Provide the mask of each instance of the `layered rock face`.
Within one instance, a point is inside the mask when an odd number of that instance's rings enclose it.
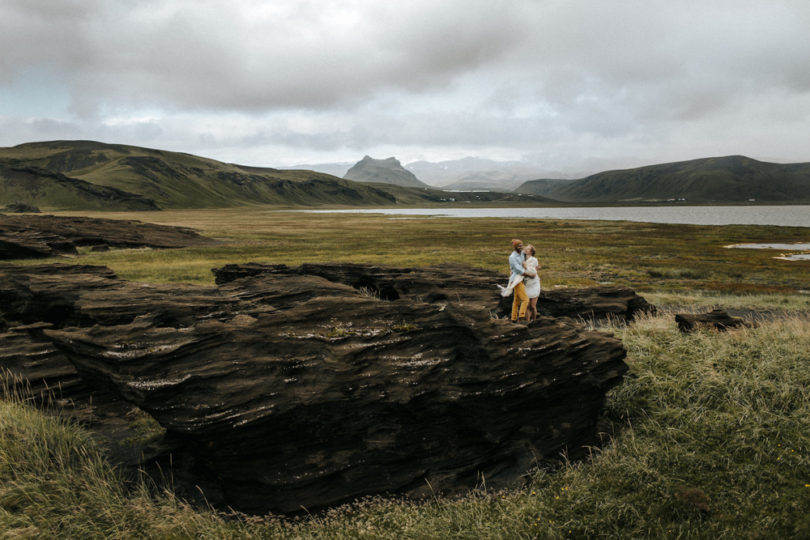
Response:
[[[239,278],[264,274],[287,275],[316,275],[331,281],[348,285],[387,300],[407,299],[412,301],[429,303],[448,302],[475,305],[489,313],[494,318],[506,318],[511,314],[512,296],[503,298],[495,293],[497,283],[505,285],[506,279],[498,273],[483,269],[455,264],[428,268],[395,268],[363,264],[334,263],[320,264],[306,264],[294,268],[283,265],[252,264],[230,265],[213,270],[217,284],[224,284]],[[655,308],[629,288],[619,287],[544,290],[537,303],[539,315],[580,319],[600,319],[611,318],[621,321],[630,321],[638,312],[653,312]]]
[[[77,254],[77,246],[112,247],[126,248],[139,247],[168,248],[208,245],[216,243],[212,240],[204,237],[189,228],[149,224],[136,221],[42,215],[8,215],[0,214],[0,259],[14,259],[41,258],[67,254]]]
[[[461,494],[483,482],[491,489],[515,484],[535,463],[556,458],[564,448],[576,457],[584,445],[594,444],[605,393],[620,381],[625,370],[623,345],[610,335],[589,331],[570,317],[543,317],[527,327],[496,318],[500,298],[493,284],[502,278],[493,272],[463,267],[436,269],[329,264],[291,268],[281,265],[239,265],[216,270],[217,288],[153,286],[120,281],[100,270],[65,272],[60,285],[47,286],[47,277],[22,267],[0,267],[14,292],[0,292],[11,299],[1,313],[6,320],[31,322],[33,311],[19,298],[37,296],[41,305],[69,306],[42,331],[90,388],[103,389],[151,414],[166,430],[177,451],[193,456],[202,475],[216,484],[232,507],[248,512],[293,512],[339,504],[363,495],[393,493],[415,496],[431,493]],[[562,296],[549,302],[559,310],[568,301],[578,318],[588,298],[610,298],[629,317],[644,301],[628,292],[613,295],[572,291],[567,301]]]

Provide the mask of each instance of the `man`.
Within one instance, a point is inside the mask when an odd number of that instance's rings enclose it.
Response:
[[[525,316],[529,301],[523,282],[521,282],[513,288],[513,304],[511,316],[512,323],[520,320],[525,320]],[[523,244],[521,240],[517,239],[511,240],[513,251],[509,257],[509,265],[511,272],[510,280],[519,276],[523,276],[524,272],[523,263],[525,259],[523,252]]]

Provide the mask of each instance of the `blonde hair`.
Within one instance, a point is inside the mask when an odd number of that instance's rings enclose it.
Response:
[[[533,245],[531,244],[529,244],[524,247],[524,250],[531,250],[531,255],[534,256],[536,255],[536,251]]]

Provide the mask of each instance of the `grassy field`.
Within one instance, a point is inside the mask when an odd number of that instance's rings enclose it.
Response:
[[[537,246],[544,286],[591,286],[602,283],[627,285],[644,292],[676,291],[689,293],[748,295],[801,295],[810,288],[810,261],[777,261],[770,250],[725,249],[725,245],[747,242],[790,242],[809,241],[810,229],[766,226],[695,226],[606,221],[417,218],[405,219],[380,215],[318,214],[275,210],[271,208],[230,209],[128,213],[84,213],[103,217],[137,219],[158,223],[194,227],[203,234],[223,241],[218,247],[171,250],[117,250],[100,253],[84,252],[75,262],[108,265],[123,278],[156,282],[184,282],[212,284],[211,268],[225,264],[250,261],[298,264],[303,262],[346,261],[415,266],[455,262],[505,271],[510,238],[518,237]]]
[[[606,444],[581,463],[562,462],[556,470],[527,471],[527,484],[508,492],[474,492],[463,498],[416,501],[376,498],[305,518],[249,517],[190,507],[167,490],[144,480],[126,480],[106,462],[104,451],[84,429],[27,405],[23,395],[0,399],[0,537],[132,538],[654,538],[810,538],[810,294],[810,263],[773,260],[769,252],[725,249],[724,245],[741,242],[808,241],[810,230],[769,227],[709,227],[608,222],[429,219],[400,220],[383,217],[293,213],[256,209],[112,215],[194,227],[224,242],[214,248],[179,250],[129,250],[82,254],[75,262],[110,265],[122,277],[149,281],[211,283],[210,267],[233,262],[260,261],[292,264],[343,260],[414,266],[455,261],[504,271],[511,236],[537,244],[545,286],[588,285],[606,282],[634,286],[655,302],[697,309],[713,306],[778,310],[779,316],[748,329],[681,335],[670,315],[644,316],[632,324],[601,327],[620,337],[628,350],[629,375],[608,397]]]

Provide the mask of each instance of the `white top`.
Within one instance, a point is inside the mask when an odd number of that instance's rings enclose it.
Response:
[[[526,262],[526,272],[535,274],[535,277],[530,278],[527,276],[524,280],[525,291],[528,298],[538,298],[541,292],[541,288],[539,276],[537,274],[537,268],[539,264],[535,257],[530,257]]]
[[[527,258],[525,267],[526,271],[533,274],[537,277],[537,268],[539,264],[538,260],[534,256]]]

